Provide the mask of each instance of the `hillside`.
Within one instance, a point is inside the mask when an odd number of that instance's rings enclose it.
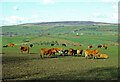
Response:
[[[118,30],[118,29],[117,25],[109,23],[94,22],[90,21],[64,21],[62,22],[50,22],[36,23],[32,23],[19,25],[7,26],[3,26],[2,29],[2,35],[35,35],[33,34],[41,35],[46,34],[44,35],[49,35],[60,34],[58,35],[65,34],[71,34],[78,33],[91,34],[95,34],[93,33],[100,35],[104,33],[105,34],[116,34]]]
[[[24,25],[75,25],[73,26],[78,25],[115,25],[117,24],[109,23],[100,22],[86,21],[61,21],[57,22],[47,22],[35,23],[31,23],[21,24]]]
[[[64,24],[63,25],[59,25],[60,23],[50,22],[52,23],[46,23],[45,22],[43,26],[43,23],[42,23],[38,25],[32,25],[36,23],[34,23],[21,25],[5,26],[2,27],[2,35],[6,37],[7,36],[12,39],[8,41],[7,42],[8,38],[4,38],[3,43],[5,39],[5,44],[9,42],[9,43],[14,41],[16,43],[23,43],[25,38],[27,40],[28,40],[33,43],[33,42],[39,44],[43,43],[44,42],[42,41],[48,41],[45,43],[47,43],[53,40],[56,41],[61,44],[62,43],[73,44],[80,44],[78,43],[85,44],[101,44],[105,43],[110,44],[117,44],[118,40],[118,26],[116,25],[106,25],[102,23],[95,23],[100,25],[87,25],[85,24],[89,24],[87,22],[83,22],[85,25],[74,25],[76,24],[78,23],[68,22],[64,22],[60,24]],[[30,38],[30,40],[23,36],[34,36]],[[23,37],[24,38],[20,38],[21,34]],[[93,24],[93,22],[90,23]],[[48,24],[48,25],[44,25],[46,24]],[[45,37],[46,39],[43,38]],[[20,42],[17,41],[19,40]],[[57,25],[55,25],[56,23]],[[70,23],[71,25],[69,25]],[[73,25],[71,24],[75,24]],[[16,39],[13,39],[14,38]]]

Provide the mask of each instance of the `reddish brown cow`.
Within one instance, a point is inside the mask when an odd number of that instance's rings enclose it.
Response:
[[[23,53],[23,51],[27,51],[29,55],[29,47],[24,47],[20,46],[21,53]]]
[[[69,54],[72,55],[73,55],[73,48],[70,48],[69,50]]]
[[[103,48],[106,49],[107,49],[107,45],[104,45],[103,43]]]
[[[40,55],[41,56],[45,57],[43,56],[48,54],[49,57],[51,54],[55,54],[56,50],[54,48],[50,49],[43,49],[42,47]]]
[[[8,46],[12,46],[12,47],[16,44],[10,43],[8,43]]]
[[[88,46],[88,48],[92,48],[92,46]]]
[[[62,48],[53,48],[54,49],[56,50],[56,52],[58,52],[63,49]],[[51,48],[52,49],[52,48]]]
[[[79,45],[77,46],[81,46],[83,45]]]

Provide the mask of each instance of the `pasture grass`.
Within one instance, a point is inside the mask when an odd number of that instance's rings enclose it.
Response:
[[[118,78],[118,47],[116,46],[108,46],[108,49],[106,50],[102,48],[98,51],[103,54],[106,54],[110,57],[107,59],[94,59],[93,61],[92,56],[90,59],[86,59],[84,56],[84,51],[81,57],[80,55],[74,56],[60,56],[57,52],[55,56],[53,55],[49,56],[51,57],[45,56],[45,58],[40,58],[40,49],[43,48],[51,48],[55,47],[59,48],[60,47],[64,49],[70,49],[68,48],[79,49],[83,49],[83,50],[87,49],[87,46],[80,46],[82,47],[76,46],[69,46],[65,47],[61,46],[53,46],[39,45],[35,45],[31,48],[30,49],[30,54],[27,54],[27,52],[25,52],[22,54],[21,54],[19,46],[17,44],[17,46],[5,48],[3,48],[2,60],[3,66],[3,80],[43,80],[117,80]],[[94,46],[93,45],[93,49],[95,49],[98,47]],[[26,44],[25,46],[27,46]]]
[[[96,44],[118,44],[117,42],[118,36],[116,36],[118,28],[117,26],[66,26],[55,26],[29,25],[16,25],[12,26],[6,26],[2,27],[2,33],[8,36],[2,36],[2,46],[7,44],[10,43],[16,43],[14,44],[24,43],[23,40],[29,41],[27,45],[21,45],[24,46],[29,46],[30,43],[33,43],[34,45],[30,50],[30,54],[27,54],[27,51],[22,54],[21,54],[19,45],[16,45],[13,47],[2,48],[2,56],[0,53],[0,57],[2,57],[2,66],[3,78],[4,81],[9,80],[117,80],[118,78],[118,47],[116,46],[110,46],[108,45],[108,49],[99,48],[99,52],[103,54],[106,54],[110,57],[107,59],[92,59],[92,55],[88,60],[84,56],[84,52],[88,45]],[[83,49],[83,53],[81,57],[81,55],[71,56],[70,55],[66,56],[61,56],[57,53],[48,57],[46,54],[44,58],[40,58],[40,49],[43,48],[48,48],[46,49],[54,48],[58,48],[67,49],[71,48],[76,49]],[[53,41],[58,41],[59,45],[52,46],[48,45],[38,45],[35,43],[46,42],[50,42]],[[87,34],[83,35],[76,36],[76,33],[85,33]],[[60,45],[64,43],[68,45],[65,47]],[[81,47],[77,46],[73,46],[75,43],[75,45],[82,44],[82,46]],[[98,49],[96,48],[98,47],[93,45],[93,50]],[[77,31],[73,33],[76,29]],[[95,33],[94,34],[94,35],[91,34]]]

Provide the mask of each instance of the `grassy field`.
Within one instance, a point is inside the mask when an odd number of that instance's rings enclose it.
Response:
[[[25,51],[22,55],[20,52],[19,46],[10,47],[6,48],[3,48],[3,61],[2,59],[3,65],[3,80],[42,80],[117,80],[117,76],[118,70],[117,71],[118,65],[118,55],[117,46],[108,46],[108,50],[100,49],[99,48],[99,52],[102,53],[107,54],[109,57],[109,59],[94,59],[96,60],[90,59],[86,59],[84,56],[84,52],[81,57],[80,55],[74,56],[60,56],[57,52],[55,56],[47,57],[46,55],[45,58],[41,59],[39,54],[41,48],[46,48],[46,46],[33,45],[35,46],[32,48],[30,48],[30,54],[26,54],[26,52]],[[56,47],[61,47],[64,49],[68,49],[72,47],[72,48],[77,49],[87,49],[87,46],[76,47],[70,46],[66,47],[58,46],[53,46]],[[96,46],[94,46],[93,49],[96,49]],[[47,47],[52,48],[51,46],[47,46]]]
[[[54,80],[117,80],[118,78],[118,45],[118,35],[117,37],[118,32],[117,31],[118,27],[116,26],[76,26],[56,26],[50,25],[52,26],[44,25],[35,25],[37,26],[31,25],[16,25],[14,26],[4,26],[2,30],[3,37],[2,38],[2,46],[7,44],[9,43],[13,43],[17,44],[13,47],[2,48],[2,63],[3,67],[2,68],[3,76],[3,80]],[[43,48],[49,48],[47,49],[54,48],[58,48],[67,49],[71,48],[76,49],[84,49],[82,50],[88,49],[87,46],[89,45],[93,45],[93,46],[92,50],[97,49],[97,44],[106,44],[108,45],[108,49],[106,50],[102,48],[98,51],[103,54],[106,54],[110,57],[107,59],[95,59],[93,60],[91,56],[89,60],[84,57],[84,50],[82,56],[81,55],[71,56],[70,55],[66,56],[60,56],[57,52],[56,54],[49,57],[46,55],[44,59],[40,58],[40,49]],[[25,46],[29,46],[30,42],[31,43],[35,45],[30,49],[30,54],[27,54],[27,52],[22,53],[21,55],[20,49],[20,45]],[[76,33],[83,33],[85,34],[81,35],[76,36]],[[54,46],[50,46],[51,43],[56,43],[56,45]],[[60,44],[64,43],[68,45],[65,47]],[[77,46],[72,46],[75,45],[79,45],[77,44],[82,44],[82,46],[81,47]],[[20,43],[27,43],[27,45],[23,45]],[[113,44],[114,46],[111,45]]]

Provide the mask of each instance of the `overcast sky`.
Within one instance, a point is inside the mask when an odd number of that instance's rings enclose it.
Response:
[[[103,22],[114,23],[118,23],[118,1],[120,0],[1,0],[0,3],[0,13],[1,11],[0,18],[0,25],[13,25],[26,23],[41,22],[45,22],[62,21],[88,21]]]

